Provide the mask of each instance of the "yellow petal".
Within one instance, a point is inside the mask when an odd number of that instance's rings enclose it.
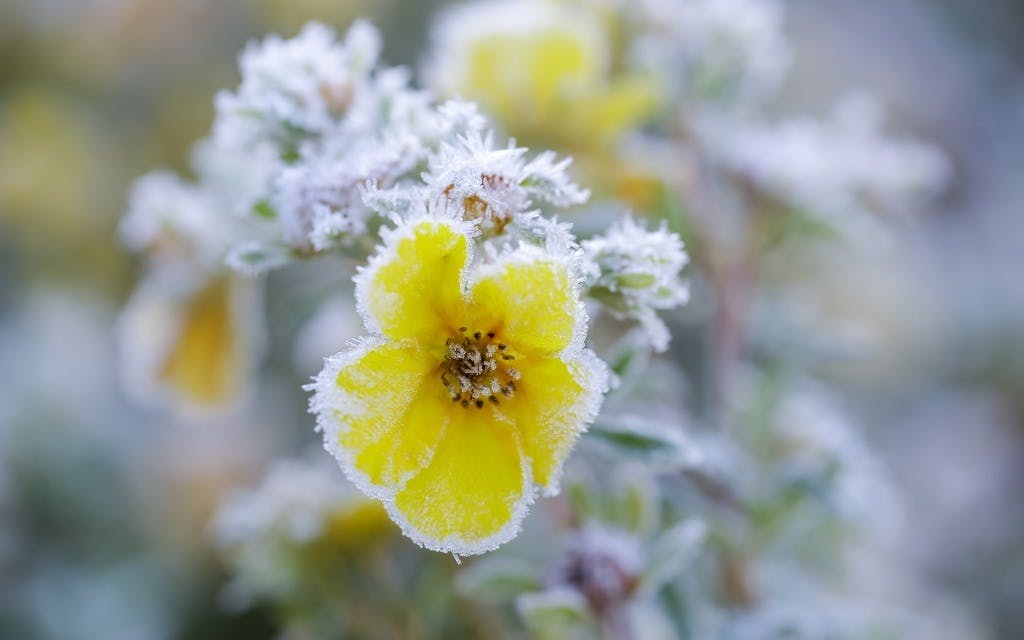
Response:
[[[355,458],[355,467],[364,474],[375,484],[387,487],[397,487],[425,466],[429,461],[448,425],[448,413],[451,403],[450,397],[446,395],[440,382],[428,377],[389,435],[365,447]]]
[[[216,278],[193,294],[186,304],[179,333],[157,373],[157,378],[193,402],[210,405],[227,401],[239,390],[244,372],[244,359],[241,351],[240,332],[232,303],[232,281],[229,275]]]
[[[531,460],[533,478],[548,494],[557,489],[558,473],[577,438],[596,416],[606,384],[607,373],[604,367],[590,351],[584,351],[580,357],[567,362],[554,358],[523,362],[519,367],[522,375],[514,396],[502,405],[513,420],[520,435],[524,453]]]
[[[430,374],[436,367],[436,362],[412,341],[384,343],[374,343],[356,348],[354,352],[340,354],[339,359],[327,367],[316,384],[317,392],[314,405],[319,413],[328,417],[325,427],[328,445],[348,468],[355,481],[367,488],[395,486],[424,466],[443,432],[448,400],[439,378],[435,380]]]
[[[383,250],[357,278],[355,295],[369,327],[392,339],[417,338],[432,338],[443,334],[450,323],[448,318],[462,308],[461,276],[469,258],[469,240],[455,222],[427,219],[417,221],[397,230],[389,237]]]
[[[481,553],[496,547],[515,535],[532,495],[525,481],[519,444],[509,424],[500,422],[496,412],[490,407],[480,410],[452,405],[450,426],[428,466],[395,495],[392,514],[410,537],[430,549],[467,554]]]
[[[566,348],[571,343],[581,309],[573,275],[566,263],[546,257],[533,257],[533,259],[511,259],[488,268],[472,287],[470,297],[476,314],[490,318],[490,326],[517,351],[538,354],[554,354]]]

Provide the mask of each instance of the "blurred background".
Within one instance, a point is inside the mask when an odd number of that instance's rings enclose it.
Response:
[[[303,278],[303,266],[273,275],[264,302],[269,340],[256,391],[240,409],[219,416],[198,416],[135,407],[121,387],[115,336],[119,313],[135,284],[139,266],[119,244],[115,231],[134,178],[160,166],[186,171],[191,146],[211,125],[214,92],[238,84],[237,56],[247,41],[273,31],[289,36],[314,17],[341,30],[359,15],[372,19],[384,33],[384,60],[419,70],[431,16],[441,2],[404,0],[4,0],[0,7],[0,638],[272,638],[276,633],[271,614],[259,607],[238,609],[225,598],[226,571],[211,548],[209,522],[218,500],[232,488],[253,483],[280,452],[300,453],[316,439],[297,386],[318,370],[322,349],[310,327],[313,303],[346,282]],[[820,326],[869,343],[866,357],[832,363],[821,373],[837,386],[906,501],[902,533],[909,562],[974,617],[982,638],[1024,639],[1024,169],[1024,2],[1019,0],[789,0],[783,29],[793,48],[792,68],[775,110],[823,114],[840,94],[859,89],[878,97],[894,128],[932,142],[950,158],[951,185],[931,209],[898,221],[876,242],[845,247],[826,257],[773,255],[768,277],[785,299],[813,300]],[[327,321],[330,337],[359,326],[341,310]],[[752,330],[771,331],[770,316]]]

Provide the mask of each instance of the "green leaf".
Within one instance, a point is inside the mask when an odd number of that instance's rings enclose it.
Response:
[[[629,532],[642,535],[654,530],[658,519],[658,488],[651,475],[633,465],[626,465],[622,473],[617,474],[612,501],[610,520]]]
[[[455,582],[456,590],[461,594],[468,597],[497,601],[510,600],[524,593],[540,590],[541,584],[536,569],[527,563],[516,559],[501,557],[480,559],[458,574]]]
[[[665,425],[633,416],[607,418],[596,423],[588,430],[587,437],[590,441],[598,443],[618,455],[641,461],[648,465],[653,465],[658,471],[666,471],[682,469],[694,466],[699,462],[699,454],[676,425]]]
[[[257,217],[268,220],[272,220],[277,218],[277,213],[269,201],[264,199],[253,205],[252,211]]]
[[[548,637],[564,637],[574,628],[587,622],[588,612],[585,599],[577,592],[567,589],[558,589],[541,592],[524,594],[517,599],[517,609],[526,626],[538,634]]]
[[[623,273],[614,276],[615,283],[623,288],[640,289],[645,289],[655,284],[656,278],[653,274],[647,273]]]
[[[631,379],[645,369],[651,357],[650,347],[645,340],[641,340],[636,332],[629,332],[612,348],[605,359],[616,376],[625,380]]]
[[[679,575],[696,557],[706,537],[707,527],[702,521],[690,519],[682,522],[660,534],[653,544],[642,575],[645,587],[655,590]]]
[[[289,262],[291,258],[291,252],[287,247],[257,243],[249,243],[233,249],[229,252],[225,260],[228,266],[234,270],[246,275],[260,275],[279,267]]]

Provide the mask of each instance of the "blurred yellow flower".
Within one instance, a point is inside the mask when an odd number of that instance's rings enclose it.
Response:
[[[470,226],[460,221],[426,217],[408,222],[387,234],[383,248],[357,278],[356,296],[368,328],[374,334],[331,358],[313,386],[316,394],[311,402],[328,449],[337,457],[349,478],[368,494],[381,500],[407,536],[431,549],[471,555],[493,549],[514,536],[538,488],[550,494],[556,492],[560,467],[577,437],[595,416],[608,382],[605,366],[583,345],[585,318],[570,260],[527,246],[507,253],[490,264],[471,269]]]
[[[230,305],[230,277],[220,276],[199,290],[188,300],[184,310],[182,325],[174,347],[166,357],[158,371],[159,379],[192,400],[202,404],[216,403],[230,397],[239,384],[238,376],[234,374],[235,364],[239,358],[235,350],[238,345],[231,335],[232,329]]]
[[[477,101],[514,135],[529,143],[538,143],[577,151],[604,147],[651,116],[657,104],[657,86],[652,77],[635,72],[614,70],[611,31],[597,13],[581,7],[539,0],[524,4],[501,0],[465,5],[449,10],[438,23],[435,35],[436,44],[431,69],[432,83],[443,93]]]
[[[120,343],[126,387],[142,401],[151,401],[169,397],[188,406],[211,407],[226,405],[237,399],[244,390],[258,350],[255,329],[259,322],[259,306],[254,284],[230,273],[205,274],[199,269],[186,269],[180,266],[157,268],[142,282],[123,312],[120,323]]]

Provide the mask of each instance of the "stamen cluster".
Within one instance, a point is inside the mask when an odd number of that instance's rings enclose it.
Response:
[[[495,343],[496,334],[492,332],[483,333],[476,331],[468,335],[468,327],[460,327],[459,331],[463,334],[461,341],[449,338],[446,342],[448,352],[441,366],[441,378],[453,401],[466,408],[472,405],[482,410],[486,400],[496,405],[500,404],[499,395],[509,398],[513,396],[520,376],[519,370],[505,364],[516,359],[506,343]]]

